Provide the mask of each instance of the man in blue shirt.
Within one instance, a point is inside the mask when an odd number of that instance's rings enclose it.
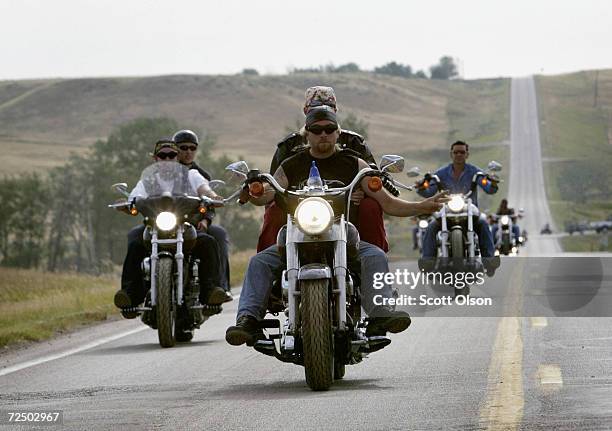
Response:
[[[472,184],[473,176],[482,169],[466,162],[469,155],[469,145],[462,141],[456,141],[451,145],[450,154],[453,163],[439,169],[435,173],[441,181],[440,185],[434,180],[426,181],[424,180],[417,184],[417,193],[424,197],[430,197],[440,190],[447,190],[452,194],[465,194],[472,190],[470,197],[474,205],[478,206],[477,187]],[[488,275],[492,275],[499,264],[499,259],[486,259],[493,257],[495,249],[492,235],[488,224],[482,215],[474,225],[474,229],[478,236],[481,255]],[[430,223],[425,234],[423,241],[422,258],[430,260],[436,256],[436,237],[441,227],[439,223]],[[478,181],[478,185],[488,194],[497,193],[497,181],[486,180],[488,181]]]

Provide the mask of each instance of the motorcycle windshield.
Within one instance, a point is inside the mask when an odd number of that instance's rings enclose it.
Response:
[[[194,190],[189,180],[189,169],[185,166],[175,161],[159,161],[146,168],[142,173],[140,178],[148,196],[153,197],[168,193],[173,196],[197,196],[197,191]]]

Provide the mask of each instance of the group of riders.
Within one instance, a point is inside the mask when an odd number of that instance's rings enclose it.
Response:
[[[373,273],[385,273],[390,271],[386,254],[389,250],[382,213],[400,217],[422,216],[436,213],[449,199],[448,194],[472,192],[471,201],[478,206],[477,192],[471,180],[480,169],[468,163],[469,145],[459,140],[450,146],[451,163],[436,172],[437,181],[423,179],[415,184],[417,193],[425,199],[415,203],[398,198],[384,188],[374,191],[362,186],[356,187],[350,197],[350,221],[359,233],[359,256],[363,307],[368,315],[367,335],[382,335],[404,331],[411,323],[408,313],[386,306],[375,306],[371,300],[374,294],[390,297],[394,295],[392,284],[373,291]],[[276,148],[269,171],[281,187],[299,189],[308,180],[311,168],[315,163],[322,178],[340,181],[345,185],[351,183],[361,169],[370,167],[378,169],[369,147],[359,134],[341,128],[337,118],[336,96],[332,87],[316,86],[306,89],[303,111],[305,118],[304,126],[281,141]],[[257,245],[257,254],[250,259],[240,295],[236,323],[226,330],[226,341],[232,345],[252,345],[264,336],[260,323],[265,316],[275,274],[283,264],[277,245],[277,234],[287,222],[287,209],[276,203],[274,189],[265,188],[265,193],[255,196],[245,187],[239,198],[239,202],[265,206],[264,219]],[[196,245],[189,251],[199,259],[200,303],[206,306],[219,306],[232,300],[229,278],[229,236],[225,229],[214,222],[214,211],[208,211],[192,222],[197,229]],[[196,134],[189,130],[180,130],[171,137],[156,141],[152,155],[155,162],[175,161],[189,168],[188,180],[195,196],[204,196],[217,201],[223,199],[210,187],[211,175],[195,162],[199,142]],[[125,318],[135,318],[138,314],[134,309],[145,301],[148,288],[144,280],[142,264],[148,252],[143,240],[145,226],[132,228],[128,235],[128,248],[123,267],[120,290],[115,294],[114,302]],[[474,226],[485,271],[492,277],[500,262],[495,253],[495,235],[483,215]],[[429,223],[423,237],[420,264],[435,257],[437,249],[436,237],[440,228],[439,223]],[[140,181],[127,198],[146,197],[146,191]],[[478,185],[488,194],[496,193],[498,187],[497,180]],[[509,212],[507,204],[500,211]]]

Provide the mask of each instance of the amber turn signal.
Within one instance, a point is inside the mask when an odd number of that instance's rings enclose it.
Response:
[[[130,209],[130,213],[132,216],[136,216],[138,214],[138,210],[136,208],[132,208]]]
[[[254,182],[249,184],[249,194],[254,197],[260,197],[263,195],[264,191],[264,187],[262,183],[260,182]]]
[[[199,207],[199,211],[201,214],[205,214],[207,212],[207,208],[205,206],[201,206]]]
[[[370,177],[368,181],[368,187],[372,192],[376,192],[382,189],[383,184],[381,178],[379,177],[373,176],[375,177]]]
[[[486,178],[484,178],[481,180],[481,184],[484,186],[486,186],[488,182]]]
[[[429,187],[429,183],[428,181],[424,181],[423,184],[423,188],[426,189]]]

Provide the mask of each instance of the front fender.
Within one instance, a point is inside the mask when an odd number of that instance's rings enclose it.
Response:
[[[332,279],[332,272],[329,266],[321,264],[308,264],[301,267],[298,272],[298,280]]]

